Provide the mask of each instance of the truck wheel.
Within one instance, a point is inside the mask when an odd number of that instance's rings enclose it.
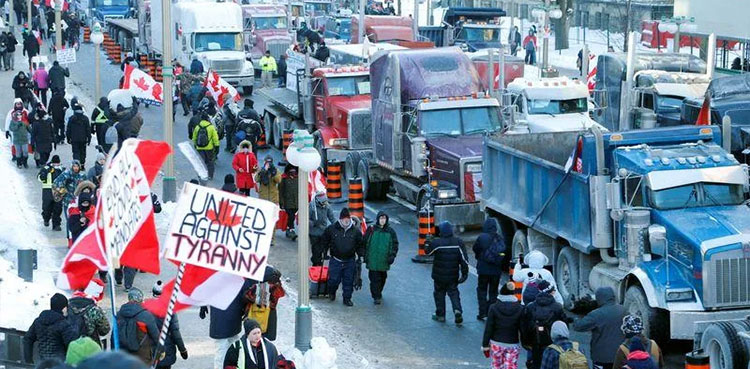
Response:
[[[262,124],[263,134],[265,134],[266,142],[267,145],[271,145],[273,143],[272,138],[273,140],[273,123],[279,118],[273,116],[266,111],[262,117],[262,122],[258,122]]]
[[[518,229],[515,233],[513,237],[512,246],[512,258],[516,258],[519,254],[523,253],[524,255],[528,254],[529,250],[526,234],[525,230]]]
[[[252,96],[253,92],[253,86],[244,86],[242,87],[243,95],[248,96]]]
[[[709,355],[710,365],[711,369],[745,369],[744,364],[747,360],[747,354],[735,328],[731,322],[717,322],[709,326],[704,332],[701,338],[701,347],[705,353]]]
[[[370,181],[369,180],[369,168],[367,162],[363,159],[361,157],[357,165],[357,173],[359,178],[361,178],[362,184],[363,200],[373,200],[374,198]]]
[[[357,170],[358,168],[358,164],[361,158],[360,152],[353,151],[348,153],[344,165],[344,175],[348,184],[349,178],[353,178],[358,176]]]
[[[573,297],[579,297],[579,260],[577,252],[569,246],[565,246],[561,251],[557,259],[557,263],[554,270],[556,278],[557,287],[558,291],[563,299],[565,306],[569,308],[573,306]]]
[[[640,286],[633,285],[627,289],[624,299],[624,305],[628,314],[637,315],[641,317],[644,327],[644,334],[657,342],[664,343],[669,340],[669,322],[668,317],[659,310],[650,307],[644,292]]]
[[[417,197],[417,201],[416,204],[417,208],[417,212],[418,212],[427,207],[429,207],[428,203],[429,199],[426,192],[423,190],[424,191],[420,191]]]
[[[283,149],[283,132],[286,125],[282,123],[282,119],[278,118],[273,121],[272,130],[273,145],[279,150],[282,151]]]

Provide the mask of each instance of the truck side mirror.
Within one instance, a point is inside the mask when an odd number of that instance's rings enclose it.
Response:
[[[666,258],[667,245],[666,230],[664,226],[655,224],[648,227],[649,241],[652,254],[655,254]]]

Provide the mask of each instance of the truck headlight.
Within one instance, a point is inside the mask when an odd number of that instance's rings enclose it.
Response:
[[[466,171],[469,172],[474,173],[478,173],[482,171],[482,167],[480,163],[475,163],[471,164],[467,164],[466,167]]]
[[[441,199],[446,199],[453,198],[457,197],[457,191],[454,189],[440,189],[442,190],[438,190],[438,198]]]
[[[344,138],[332,138],[328,140],[329,147],[330,146],[344,146],[344,147],[348,146],[348,139]]]
[[[243,72],[246,72],[253,71],[254,74],[254,68],[253,63],[249,60],[245,60],[244,64],[243,65]]]
[[[692,289],[687,288],[685,289],[675,289],[667,290],[666,299],[668,301],[690,301],[694,300],[694,294]]]

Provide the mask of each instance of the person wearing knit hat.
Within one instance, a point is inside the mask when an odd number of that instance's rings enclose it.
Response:
[[[500,293],[497,297],[497,302],[491,304],[488,310],[483,339],[482,344],[482,351],[492,359],[492,368],[517,368],[520,355],[521,319],[523,312],[523,308],[515,296],[515,287],[512,282],[508,282],[500,287]]]
[[[656,362],[652,359],[650,354],[647,351],[640,337],[636,336],[631,339],[630,345],[628,347],[629,351],[626,364],[623,368],[634,369],[658,369]]]
[[[619,347],[615,355],[614,361],[612,365],[613,368],[621,368],[628,363],[628,356],[631,352],[630,346],[636,341],[640,342],[644,349],[658,366],[660,368],[664,367],[663,355],[660,348],[657,343],[644,335],[644,325],[641,317],[637,315],[627,315],[622,319],[621,332],[625,335],[625,339]]]
[[[542,356],[540,369],[558,369],[560,366],[560,358],[563,352],[572,351],[572,360],[579,359],[588,367],[588,359],[580,351],[578,342],[574,342],[569,339],[569,330],[566,323],[558,320],[552,324],[550,332],[553,343],[546,348],[545,349]]]
[[[223,364],[223,368],[254,369],[276,369],[279,358],[278,350],[272,342],[262,336],[261,327],[259,323],[253,319],[246,319],[243,324],[245,332],[243,336],[228,349]]]
[[[79,336],[66,318],[65,313],[68,306],[68,299],[59,292],[50,297],[50,309],[42,311],[29,328],[24,336],[23,340],[24,350],[23,349],[24,357],[27,363],[33,363],[33,345],[38,342],[38,354],[40,360],[56,358],[64,361],[69,344]]]
[[[336,222],[336,217],[331,207],[325,192],[321,191],[315,194],[314,201],[310,201],[309,208],[309,233],[311,249],[311,262],[313,266],[322,266],[325,250],[321,242],[321,238],[325,231],[332,223]]]
[[[65,363],[72,366],[76,366],[84,360],[102,351],[101,347],[93,340],[89,337],[85,336],[72,341],[68,347]]]
[[[183,360],[188,360],[188,352],[185,346],[180,330],[178,318],[176,314],[174,314],[170,323],[166,338],[165,339],[163,348],[164,356],[158,363],[156,368],[169,369],[176,363],[177,357],[176,355],[178,350]],[[152,286],[152,293],[153,297],[158,298],[163,293],[163,285],[161,280],[159,280]],[[155,317],[156,321],[157,327],[162,327],[164,322],[164,317]]]
[[[528,369],[539,369],[542,362],[542,356],[546,347],[553,343],[551,332],[551,326],[556,321],[567,321],[568,319],[564,313],[562,305],[555,300],[551,293],[552,289],[551,285],[545,280],[541,280],[537,286],[540,291],[535,300],[535,301],[525,306],[526,312],[523,319],[523,324],[527,332],[539,332],[530,336],[531,355],[526,358],[531,360],[527,364]]]
[[[339,216],[339,220],[328,226],[323,233],[320,239],[320,243],[323,250],[328,250],[331,257],[329,263],[329,270],[328,291],[330,300],[334,301],[336,296],[336,292],[340,283],[342,284],[344,305],[351,307],[353,303],[351,299],[354,287],[355,272],[357,268],[356,262],[361,264],[364,253],[364,239],[361,230],[353,226],[348,208],[344,207],[341,211]]]
[[[231,193],[237,193],[237,187],[235,184],[235,179],[233,175],[231,174],[226,174],[224,178],[224,183],[221,189],[223,191],[225,191]]]
[[[62,203],[55,201],[53,193],[53,186],[57,178],[66,170],[60,166],[60,157],[54,154],[49,163],[44,166],[39,172],[37,177],[42,185],[42,215],[45,227],[52,225],[54,231],[61,231],[61,225]]]
[[[96,160],[93,166],[88,170],[87,175],[87,179],[93,183],[98,186],[100,182],[101,177],[103,173],[106,162],[106,156],[103,152],[98,152],[96,156]]]
[[[133,356],[121,351],[104,351],[94,355],[83,361],[76,367],[79,369],[101,369],[106,368],[129,369],[147,369],[148,367],[143,363]]]
[[[104,283],[101,279],[93,279],[85,288],[75,291],[69,301],[68,305],[68,317],[73,323],[72,325],[79,330],[79,336],[87,336],[93,340],[96,344],[101,346],[101,341],[100,337],[105,336],[110,332],[110,325],[107,314],[97,305],[97,301],[103,297]]]
[[[121,349],[134,355],[139,357],[146,364],[151,364],[152,360],[153,350],[158,343],[159,333],[159,328],[154,317],[151,312],[143,308],[142,304],[144,297],[143,292],[136,288],[131,288],[128,292],[128,302],[121,306],[116,317],[117,327],[120,332],[120,341]],[[145,328],[145,333],[139,328],[134,332],[127,327],[132,326],[133,320],[137,325]],[[132,335],[128,335],[128,332],[132,332]]]

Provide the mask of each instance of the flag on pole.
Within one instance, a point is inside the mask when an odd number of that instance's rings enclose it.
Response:
[[[72,290],[76,290],[85,288],[98,270],[107,270],[108,268],[103,247],[103,242],[101,233],[99,227],[96,226],[100,211],[100,207],[98,203],[94,213],[94,221],[83,231],[72,245],[63,261],[61,268],[61,273],[57,280],[57,287],[61,289]]]
[[[159,105],[163,104],[163,88],[162,84],[157,82],[148,74],[136,68],[129,64],[125,64],[125,68],[122,88],[131,91],[138,100],[148,104]]]
[[[206,78],[204,84],[216,102],[218,107],[222,107],[230,99],[236,102],[240,100],[240,95],[236,89],[223,79],[220,76],[216,71],[209,70]]]
[[[568,173],[572,170],[579,173],[583,172],[582,152],[583,148],[583,137],[579,135],[576,145],[566,163],[564,168],[566,173]]]
[[[595,89],[597,69],[596,59],[596,55],[590,52],[589,57],[589,69],[587,77],[587,85],[590,93]]]
[[[711,100],[710,93],[707,91],[705,95],[703,104],[697,116],[696,125],[711,125],[711,108],[710,110]]]

